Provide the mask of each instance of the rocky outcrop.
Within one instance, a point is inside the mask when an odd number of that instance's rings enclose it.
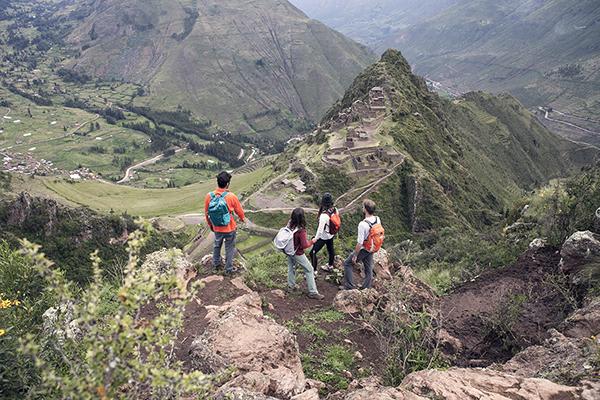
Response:
[[[590,301],[588,305],[576,311],[571,315],[561,324],[559,328],[566,336],[574,338],[587,338],[600,335],[600,298],[595,299]]]
[[[43,226],[38,226],[46,235],[50,235],[54,230],[58,217],[59,211],[57,202],[53,200],[41,198],[34,198],[26,192],[22,192],[9,206],[7,212],[7,225],[12,226],[20,227],[33,220],[39,221],[43,221]]]
[[[385,249],[381,249],[381,250],[374,254],[374,265],[373,270],[376,278],[383,280],[392,280],[392,274],[390,270],[391,264],[387,251]]]
[[[600,235],[597,235],[589,231],[581,231],[573,234],[565,241],[561,249],[561,269],[566,273],[572,273],[578,270],[583,266],[592,263],[596,264],[600,263]]]
[[[71,303],[63,303],[57,306],[48,309],[42,314],[43,325],[43,337],[53,340],[62,345],[67,339],[77,341],[81,339],[82,333],[79,322],[75,317],[75,306]]]
[[[333,305],[334,305],[335,309],[341,312],[349,314],[364,313],[371,313],[374,309],[381,297],[378,291],[374,289],[368,289],[362,290],[354,289],[352,290],[343,290],[337,293],[335,297]]]
[[[502,371],[526,378],[539,378],[543,377],[559,383],[568,383],[579,382],[585,379],[594,377],[599,372],[595,366],[596,353],[600,348],[600,342],[594,338],[569,338],[555,330],[551,330],[549,338],[543,344],[529,347],[519,353],[506,363],[498,368]]]
[[[381,380],[375,377],[363,379],[354,382],[350,386],[348,392],[344,395],[340,395],[338,398],[342,400],[426,400],[426,397],[422,397],[402,388],[387,387],[383,386]]]
[[[476,369],[452,368],[444,371],[430,370],[417,372],[407,376],[403,382],[402,387],[426,398],[453,400],[479,399],[498,400],[572,400],[581,399],[581,389],[557,384],[545,379],[525,378],[487,369]]]
[[[208,323],[205,332],[193,341],[190,353],[193,366],[207,372],[214,372],[229,368],[235,368],[237,374],[226,386],[223,390],[238,388],[265,395],[269,395],[284,399],[289,399],[304,392],[306,383],[299,355],[298,345],[294,336],[285,328],[263,315],[260,296],[256,292],[251,292],[220,306],[207,306],[208,313],[206,317]]]
[[[147,255],[145,260],[141,268],[150,270],[158,274],[174,274],[177,278],[182,288],[187,288],[188,284],[197,274],[195,267],[188,261],[181,250],[173,248],[175,249],[163,249]]]

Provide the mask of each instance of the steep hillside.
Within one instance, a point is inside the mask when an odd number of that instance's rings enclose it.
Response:
[[[354,128],[357,118],[351,117],[340,123],[340,119],[353,114],[361,100],[368,99],[373,87],[381,86],[385,95],[386,107],[385,115],[380,115],[375,135],[380,138],[380,145],[388,152],[397,151],[404,157],[395,174],[380,182],[378,191],[372,195],[380,204],[393,240],[401,240],[413,232],[435,231],[447,226],[482,227],[498,220],[501,215],[521,193],[553,178],[566,175],[575,168],[591,163],[598,153],[594,147],[578,145],[560,138],[546,129],[514,98],[508,95],[498,97],[478,92],[470,93],[454,101],[444,100],[428,90],[424,80],[412,74],[409,65],[399,52],[390,49],[383,56],[381,61],[370,67],[357,78],[344,97],[328,114],[305,150],[293,149],[294,153],[303,157],[306,164],[343,162],[335,153],[336,140],[344,140]],[[351,181],[357,186],[364,182],[366,169],[354,171],[344,163],[343,172],[360,178]],[[360,142],[355,142],[349,150],[354,163],[363,156]],[[362,123],[369,130],[373,122],[363,118]],[[314,149],[314,142],[321,143],[320,153]]]
[[[600,116],[600,76],[598,70],[600,59],[600,4],[593,0],[576,1],[560,0],[545,1],[531,0],[526,1],[506,0],[500,1],[478,0],[474,1],[463,1],[428,20],[397,32],[381,43],[380,49],[391,47],[400,48],[419,73],[460,91],[479,89],[495,91],[509,91],[515,95],[527,106],[549,105],[559,109],[574,111],[583,116]]]
[[[307,122],[316,121],[333,101],[339,97],[352,78],[371,61],[371,54],[367,49],[308,17],[284,0],[261,0],[250,2],[239,0],[187,0],[174,3],[161,0],[143,1],[93,0],[79,6],[78,13],[85,16],[67,40],[82,51],[68,66],[106,79],[115,78],[145,84],[149,96],[137,99],[137,105],[149,105],[156,108],[174,108],[181,106],[232,131],[244,133],[253,131],[277,136],[285,136],[305,128]]]
[[[376,44],[387,37],[391,32],[411,26],[432,16],[451,5],[456,4],[459,0],[379,0],[370,1],[358,0],[292,0],[290,1],[310,16],[323,22],[353,39],[370,46]]]

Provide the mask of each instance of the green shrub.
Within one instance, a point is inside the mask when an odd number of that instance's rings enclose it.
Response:
[[[0,398],[23,398],[28,389],[37,384],[37,377],[31,360],[15,356],[19,346],[19,340],[28,334],[36,336],[40,335],[40,328],[44,311],[52,305],[52,294],[45,290],[45,284],[32,263],[27,260],[16,251],[12,250],[5,241],[0,243]]]
[[[182,329],[184,309],[196,287],[188,291],[173,274],[162,274],[139,266],[140,254],[151,228],[150,224],[140,223],[145,232],[136,231],[130,235],[128,248],[129,260],[124,270],[124,280],[116,291],[103,281],[98,253],[92,254],[93,278],[88,288],[79,294],[59,270],[39,252],[40,247],[23,240],[23,252],[44,279],[47,286],[57,297],[56,318],[49,322],[44,337],[26,336],[20,349],[20,356],[33,359],[41,380],[29,394],[40,398],[81,399],[177,399],[189,396],[203,398],[208,395],[213,378],[197,371],[185,372],[182,364],[174,354],[176,335]],[[141,318],[143,308],[154,305],[158,313],[150,319]]]
[[[339,345],[330,345],[325,347],[320,356],[304,354],[302,356],[302,362],[306,376],[311,379],[315,379],[325,383],[335,390],[346,390],[349,384],[349,379],[345,372],[350,370],[355,363],[352,351],[346,347]],[[312,354],[318,354],[315,350]]]

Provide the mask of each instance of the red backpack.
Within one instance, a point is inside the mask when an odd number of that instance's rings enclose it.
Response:
[[[369,225],[370,229],[369,234],[366,240],[364,241],[363,246],[367,251],[371,253],[375,253],[379,251],[384,243],[385,237],[385,231],[381,223],[381,221],[378,216],[375,223],[372,223],[366,220],[364,221]]]
[[[341,227],[341,218],[336,208],[335,210],[334,208],[333,212],[327,212],[330,218],[329,222],[328,229],[329,234],[334,235],[336,235],[339,231]]]

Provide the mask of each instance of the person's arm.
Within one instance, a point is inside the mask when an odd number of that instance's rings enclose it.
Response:
[[[237,196],[234,196],[233,200],[233,207],[234,211],[237,215],[239,218],[241,222],[245,222],[245,214],[242,206]]]
[[[205,198],[205,203],[204,207],[205,217],[206,222],[210,229],[213,230],[213,227],[209,217],[208,212],[210,201],[211,199],[210,194],[207,194]]]
[[[314,244],[314,240],[309,241],[307,238],[306,231],[305,229],[301,229],[298,233],[299,241],[300,239],[300,244],[302,249],[305,250],[309,248]]]

